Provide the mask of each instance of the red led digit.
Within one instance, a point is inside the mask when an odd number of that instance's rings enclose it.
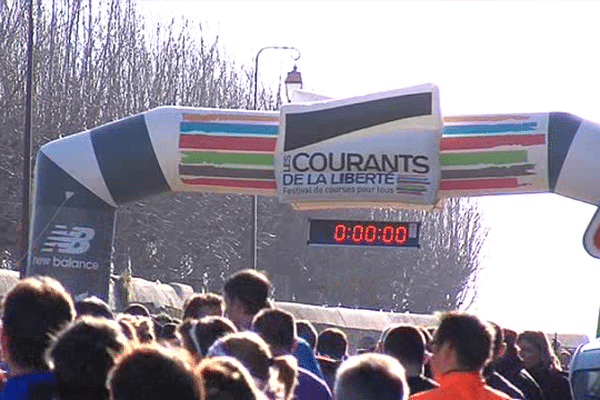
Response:
[[[394,238],[394,230],[393,226],[389,225],[387,225],[383,228],[382,235],[382,242],[385,244],[391,244]]]
[[[368,225],[365,230],[365,241],[368,243],[373,243],[376,239],[376,234],[377,230],[375,226],[373,225]]]
[[[351,238],[353,242],[358,243],[362,241],[363,241],[363,237],[364,227],[361,225],[356,225],[353,227],[352,236]]]
[[[334,239],[336,242],[340,242],[344,241],[346,233],[346,226],[343,224],[338,224],[335,226],[334,233]]]
[[[396,228],[395,235],[395,242],[398,244],[403,244],[407,239],[407,228],[404,226],[399,226]]]

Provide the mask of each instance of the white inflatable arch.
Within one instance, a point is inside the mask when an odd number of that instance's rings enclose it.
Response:
[[[152,195],[173,191],[278,195],[281,199],[306,207],[370,204],[434,204],[439,198],[524,193],[552,192],[591,204],[600,204],[600,125],[563,112],[441,117],[437,88],[431,84],[418,87],[354,98],[284,106],[281,112],[268,112],[177,107],[160,107],[48,143],[41,148],[37,156],[31,240],[29,246],[28,274],[46,274],[57,277],[76,295],[87,294],[107,298],[116,207]],[[352,176],[366,187],[382,177],[380,171],[394,174],[393,192],[383,197],[362,197],[354,193],[339,197],[320,197],[282,189],[294,179],[306,184],[305,173],[310,167],[321,173],[328,162],[333,170],[367,171]],[[600,258],[600,215],[597,211],[584,235],[584,246],[592,256]]]

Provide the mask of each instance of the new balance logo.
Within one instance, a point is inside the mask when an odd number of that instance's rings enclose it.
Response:
[[[95,235],[95,231],[93,229],[85,227],[74,227],[69,231],[65,225],[55,225],[54,228],[46,239],[44,246],[41,250],[43,252],[49,252],[58,251],[59,253],[70,254],[82,254],[88,251],[91,245],[91,241]]]

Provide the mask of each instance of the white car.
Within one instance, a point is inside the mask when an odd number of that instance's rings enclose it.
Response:
[[[573,355],[569,370],[569,379],[574,400],[589,400],[600,399],[600,340],[597,339],[589,343],[579,346]]]

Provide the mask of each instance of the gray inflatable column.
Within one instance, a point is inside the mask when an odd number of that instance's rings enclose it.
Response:
[[[36,169],[34,203],[34,216],[32,224],[27,275],[49,275],[61,281],[72,295],[82,297],[89,295],[95,295],[107,301],[109,282],[111,271],[111,255],[115,217],[115,208],[98,197],[62,169],[40,151],[37,158]]]
[[[27,275],[49,275],[61,281],[74,297],[94,295],[107,301],[111,271],[111,258],[116,208],[120,205],[155,194],[167,192],[171,190],[162,172],[149,136],[144,114],[139,114],[51,142],[43,146],[39,151],[36,166],[32,230],[30,239]]]

